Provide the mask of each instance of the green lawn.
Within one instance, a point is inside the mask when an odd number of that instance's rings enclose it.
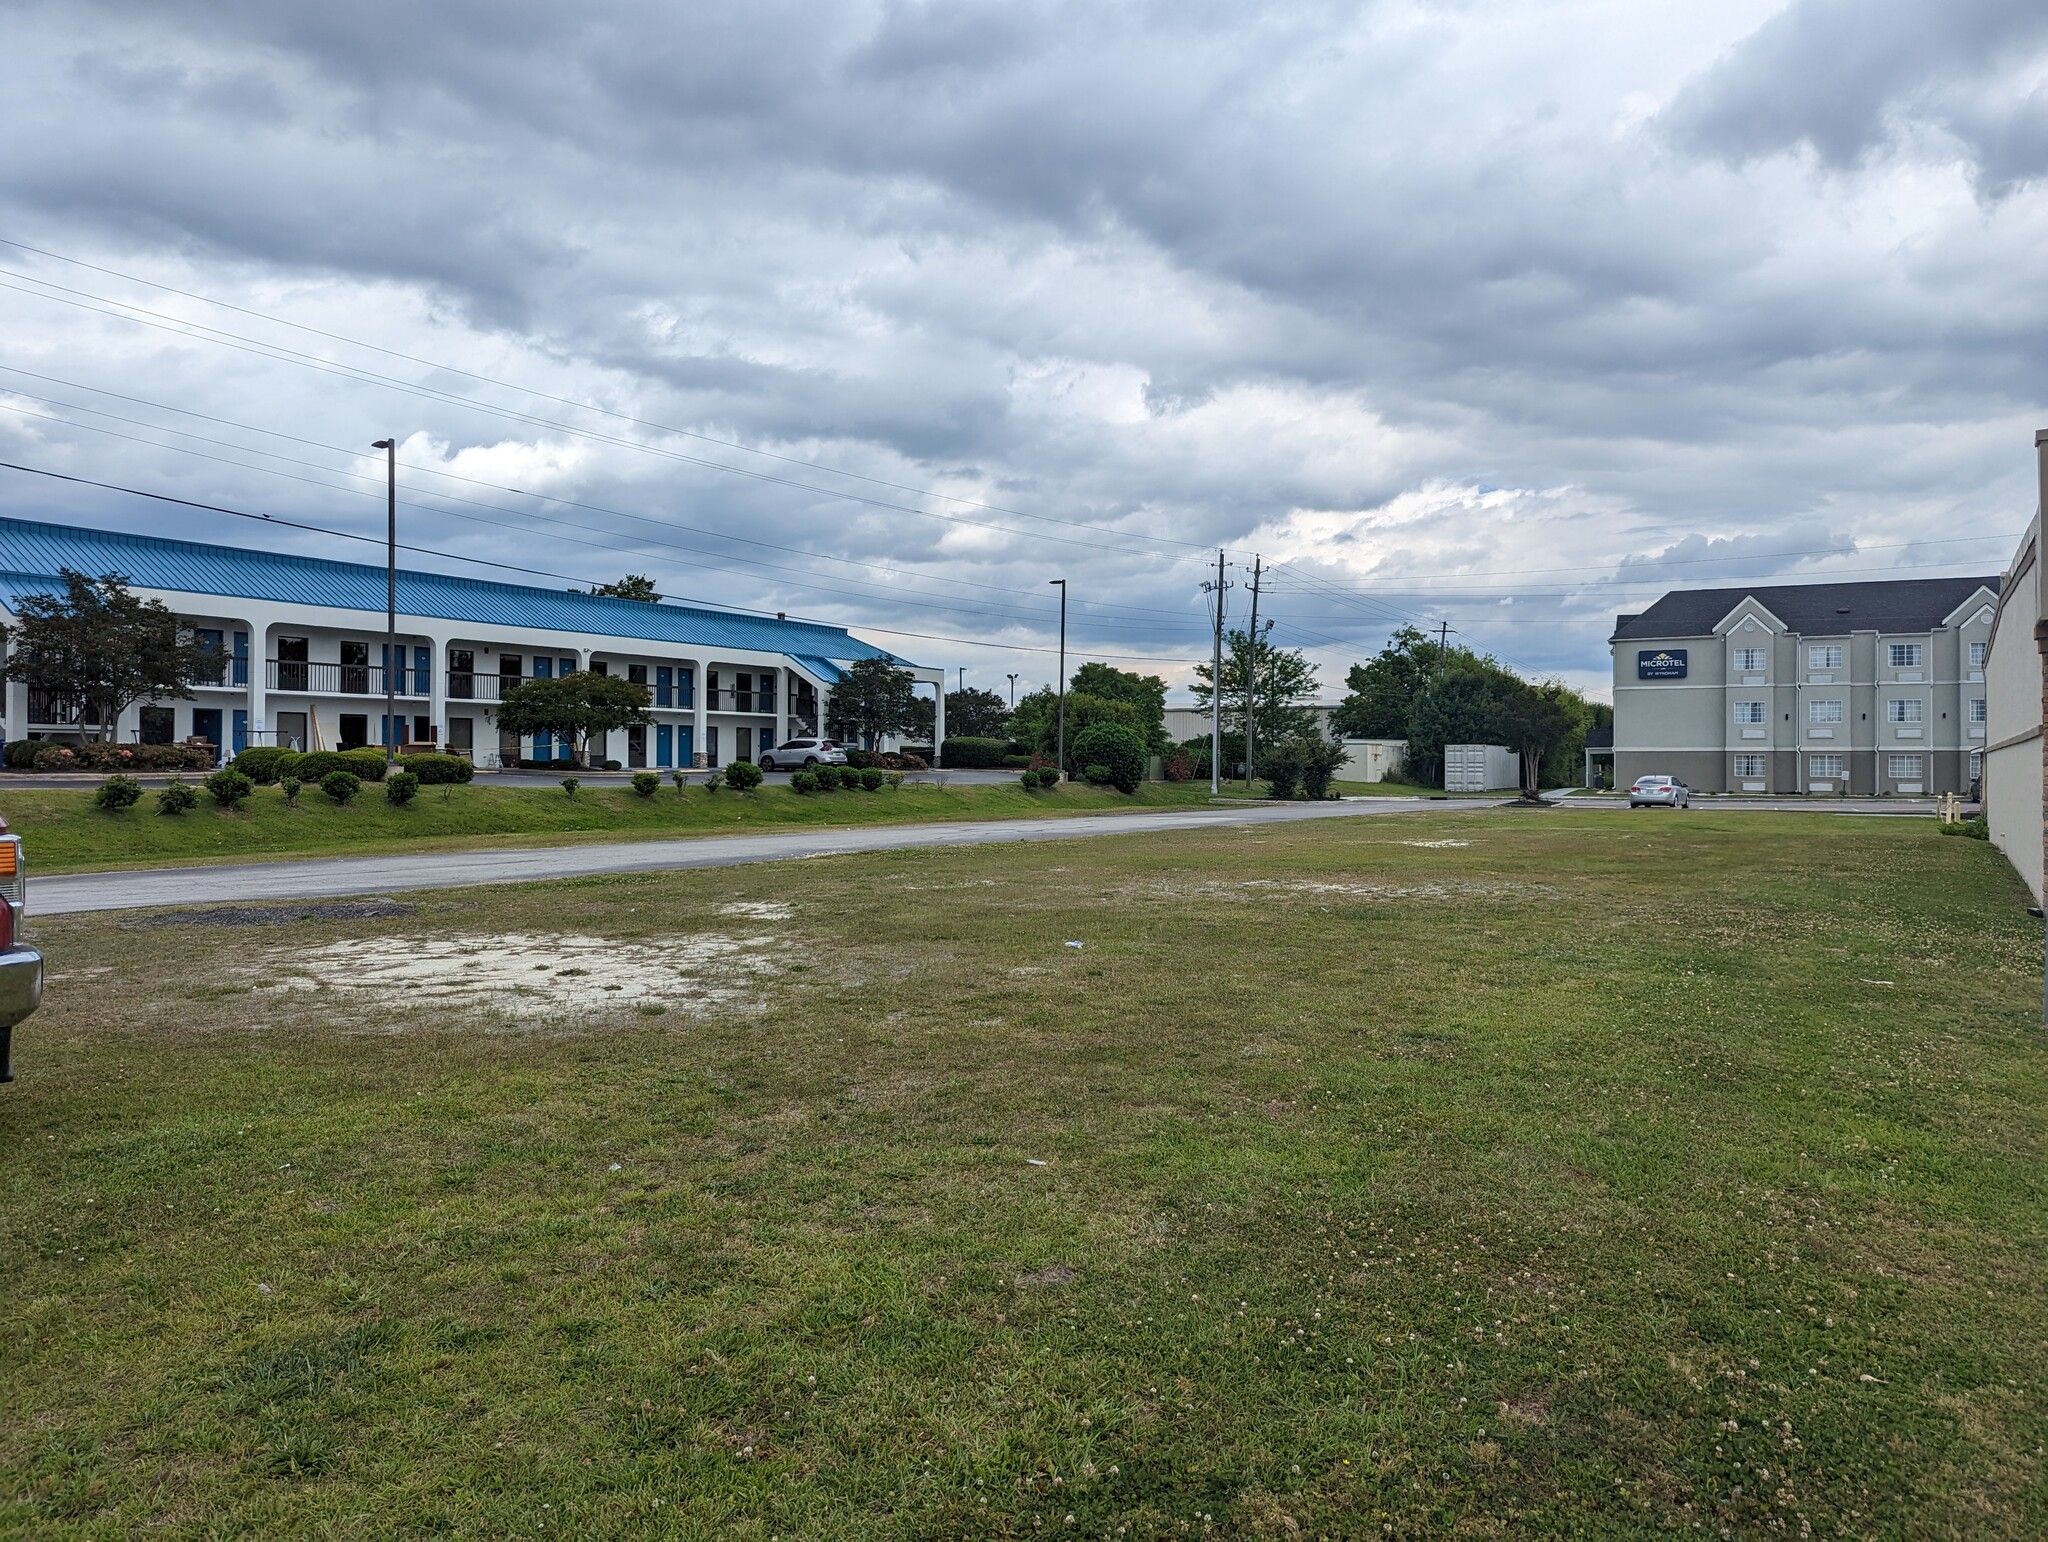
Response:
[[[41,1535],[964,1537],[2042,1536],[2048,1279],[2039,928],[1997,852],[1915,820],[1469,811],[971,851],[930,851],[423,896],[416,915],[239,929],[84,916],[39,922],[52,970],[46,1008],[18,1034],[19,1083],[1,1091],[0,1531]],[[483,1008],[475,971],[493,957],[524,987]]]
[[[135,808],[113,815],[94,808],[90,790],[46,790],[0,787],[0,813],[23,838],[33,873],[291,856],[318,857],[420,849],[469,849],[496,844],[527,846],[603,839],[676,837],[778,826],[819,827],[939,820],[975,820],[1209,805],[1208,784],[1146,783],[1135,796],[1078,784],[1029,793],[1019,785],[908,784],[893,790],[801,796],[778,784],[748,795],[693,786],[681,795],[667,784],[651,799],[616,784],[586,784],[572,797],[555,787],[424,787],[412,805],[394,807],[372,783],[349,805],[337,805],[311,787],[290,808],[276,787],[261,788],[239,811],[223,810],[203,796],[199,807],[181,816],[159,815],[151,792]],[[1225,793],[1244,797],[1241,785]]]

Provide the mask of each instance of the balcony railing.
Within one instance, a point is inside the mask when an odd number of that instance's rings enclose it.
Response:
[[[712,712],[773,714],[776,710],[775,692],[770,691],[754,691],[731,689],[707,691],[707,708]]]
[[[267,662],[267,684],[272,690],[312,694],[381,697],[386,694],[384,666],[331,663],[272,659]],[[400,697],[421,698],[428,696],[428,671],[402,668],[395,672],[395,694]]]

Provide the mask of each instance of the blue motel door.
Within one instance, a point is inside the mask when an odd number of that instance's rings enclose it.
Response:
[[[658,767],[667,768],[673,765],[673,745],[674,733],[672,725],[661,724],[656,726],[656,753],[655,762]]]

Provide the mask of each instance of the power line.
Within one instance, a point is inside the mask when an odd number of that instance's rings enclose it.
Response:
[[[1132,552],[1131,546],[1112,546],[1042,531],[1019,530],[1014,527],[916,507],[708,459],[488,403],[284,347],[2,268],[0,272],[45,287],[39,290],[0,282],[1,288],[288,364],[521,423],[540,427],[695,466],[806,491],[837,500],[1010,535],[1097,550]],[[1133,540],[1187,547],[1191,544],[1169,537],[1136,536],[1107,527],[1032,515],[1028,516]]]
[[[264,514],[260,514],[2,460],[0,468],[278,526],[382,546],[387,544],[377,538]],[[398,543],[400,550],[468,564],[595,587],[593,579],[495,561],[429,547]],[[862,631],[1016,652],[1055,653],[1053,648],[866,625],[862,623]],[[684,597],[690,605],[715,611],[797,621],[845,632],[850,629],[838,622]],[[1153,663],[1172,663],[1173,658],[1154,655],[1125,655],[1086,650],[1082,657]]]
[[[1112,534],[1126,534],[1109,527],[1044,515],[850,471],[643,418],[579,399],[561,396],[308,325],[283,317],[91,263],[71,256],[0,236],[1,244],[275,324],[535,398],[569,406],[634,425],[900,491],[999,513]],[[1206,545],[1165,537],[1154,538],[1173,544],[1206,551]],[[8,268],[0,271],[41,284],[49,282]]]

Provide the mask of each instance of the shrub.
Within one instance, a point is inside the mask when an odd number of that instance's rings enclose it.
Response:
[[[420,752],[398,757],[398,765],[405,771],[416,775],[422,785],[464,784],[472,781],[475,775],[475,765],[467,756],[434,752]]]
[[[634,773],[631,778],[631,786],[634,793],[644,799],[652,799],[659,790],[660,778],[656,772],[642,770]]]
[[[1083,768],[1083,780],[1092,785],[1100,786],[1112,784],[1112,774],[1109,767],[1098,763],[1088,765]]]
[[[846,757],[845,764],[856,769],[864,769],[882,765],[888,757],[884,754],[857,748],[848,747],[843,751]]]
[[[1008,741],[1004,739],[968,736],[948,736],[940,747],[940,761],[948,768],[997,768],[1002,767],[1008,754]]]
[[[1163,777],[1170,782],[1184,782],[1193,778],[1196,773],[1193,759],[1183,747],[1175,747],[1165,760],[1163,766]]]
[[[1269,747],[1258,756],[1256,769],[1266,784],[1268,796],[1277,799],[1294,799],[1300,791],[1303,772],[1303,761],[1299,744],[1290,742]]]
[[[1002,764],[1005,769],[1021,770],[1026,769],[1035,769],[1035,757],[1022,753],[1011,753],[1004,756]]]
[[[923,756],[907,750],[892,758],[898,763],[898,768],[908,771],[923,771],[929,769],[929,759]]]
[[[791,774],[790,783],[791,790],[800,795],[813,795],[819,791],[819,779],[814,771],[800,770]]]
[[[1301,783],[1303,795],[1309,799],[1322,800],[1332,796],[1331,787],[1346,760],[1346,751],[1342,745],[1319,734],[1304,737],[1301,741]]]
[[[205,779],[205,789],[219,807],[234,809],[253,793],[255,785],[250,777],[231,768],[215,771]]]
[[[157,793],[157,812],[162,815],[181,816],[197,805],[197,795],[191,787],[179,780],[175,779]]]
[[[562,779],[560,784],[568,797],[573,798],[580,787],[580,779],[574,776],[570,776]]]
[[[1058,786],[1060,774],[1056,766],[1044,765],[1026,771],[1021,778],[1022,785],[1027,788],[1040,789],[1048,789]]]
[[[282,746],[258,745],[244,749],[233,758],[230,769],[242,774],[258,785],[271,785],[280,780],[286,760],[296,758],[296,752]]]
[[[725,779],[723,769],[712,769],[707,776],[704,785],[707,792],[714,793],[722,787]]]
[[[1983,840],[1989,840],[1988,821],[1983,815],[1958,822],[1938,826],[1942,835]]]
[[[602,764],[602,769],[609,772],[615,772],[623,769],[622,762],[615,759],[606,759]]]
[[[860,784],[866,792],[878,792],[887,782],[889,774],[879,768],[868,768],[860,771]]]
[[[408,770],[400,770],[387,777],[384,784],[387,801],[396,806],[404,806],[415,797],[421,784],[419,775]]]
[[[346,762],[345,768],[367,782],[381,782],[391,767],[383,750],[378,748],[363,747],[341,752]]]
[[[758,766],[748,761],[736,761],[726,769],[726,781],[736,790],[744,792],[752,791],[762,785],[764,775]]]
[[[216,759],[214,752],[204,746],[91,743],[64,745],[48,741],[33,741],[37,746],[32,768],[39,770],[96,770],[126,772],[145,771],[212,770]]]
[[[93,795],[96,806],[109,812],[119,812],[134,806],[141,798],[143,790],[140,783],[131,777],[117,773],[103,782]]]
[[[350,771],[335,768],[319,778],[318,784],[322,792],[337,805],[345,805],[361,791],[362,780]]]
[[[902,785],[905,773],[894,771],[883,773],[889,790],[894,791]]]
[[[687,770],[679,768],[670,772],[670,778],[676,789],[679,797],[682,796],[687,784]]]
[[[290,774],[304,782],[324,784],[325,778],[334,771],[342,771],[354,775],[361,781],[382,781],[387,769],[382,751],[364,748],[346,751],[317,751],[300,754],[279,764],[279,775]]]
[[[7,741],[4,752],[4,764],[9,769],[33,769],[37,755],[44,746],[44,741],[31,739]]]
[[[1144,739],[1137,731],[1119,723],[1101,722],[1084,729],[1068,746],[1071,762],[1084,767],[1100,767],[1104,774],[1100,780],[1127,794],[1134,794],[1142,781],[1146,766],[1146,749]],[[1098,779],[1091,772],[1087,774],[1092,782]]]
[[[864,769],[850,766],[837,767],[838,779],[841,789],[848,791],[858,791],[862,789],[862,778],[865,774]]]
[[[295,806],[304,784],[296,776],[280,776],[279,785],[287,806]]]

